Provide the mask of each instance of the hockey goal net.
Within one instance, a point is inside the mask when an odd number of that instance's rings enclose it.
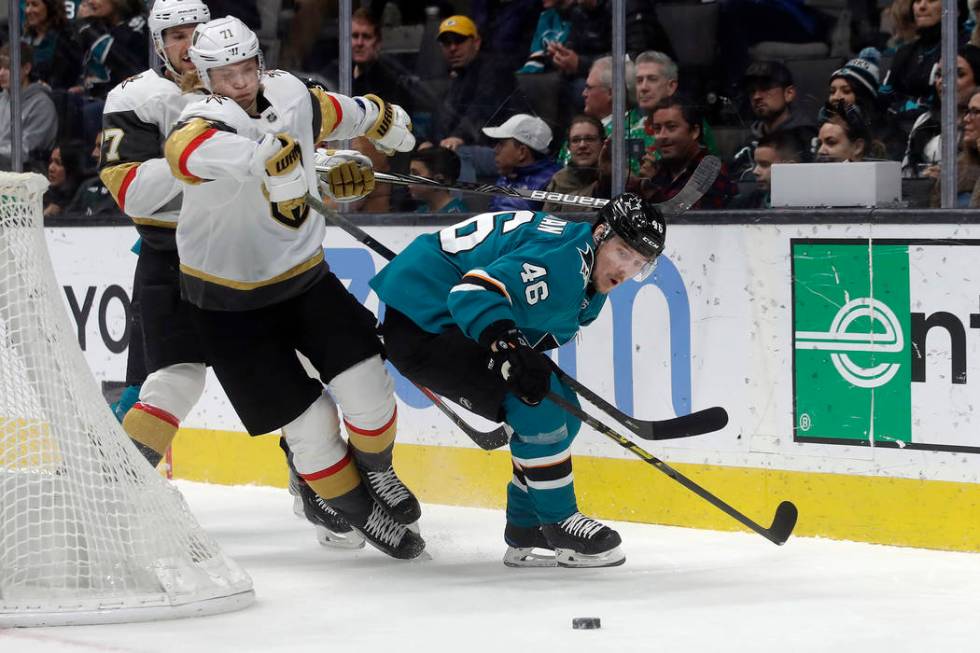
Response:
[[[246,606],[254,599],[251,578],[222,552],[191,515],[180,494],[143,459],[112,416],[81,353],[51,267],[42,226],[42,196],[48,182],[40,175],[0,173],[0,627],[138,621],[224,612]]]

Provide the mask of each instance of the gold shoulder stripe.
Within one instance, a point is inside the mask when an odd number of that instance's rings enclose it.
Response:
[[[98,174],[103,183],[110,192],[121,210],[125,211],[125,199],[126,191],[136,174],[137,169],[141,163],[138,162],[129,162],[103,168]]]
[[[132,220],[136,225],[151,227],[156,227],[174,230],[176,229],[177,224],[176,220],[169,221],[143,217],[133,217]]]
[[[343,111],[341,106],[337,100],[329,93],[322,88],[312,87],[309,90],[318,103],[321,115],[320,128],[319,132],[316,136],[317,143],[326,139],[336,128],[343,121]]]
[[[187,168],[187,159],[198,146],[217,131],[210,122],[201,118],[194,118],[177,127],[169,136],[165,145],[165,155],[174,177],[181,181],[191,184],[198,184],[205,180],[193,175]]]
[[[192,268],[184,263],[180,263],[180,272],[209,283],[219,285],[236,290],[248,291],[282,282],[304,273],[322,263],[324,257],[322,249],[314,256],[300,264],[272,278],[260,281],[250,282],[238,281],[217,276]]]

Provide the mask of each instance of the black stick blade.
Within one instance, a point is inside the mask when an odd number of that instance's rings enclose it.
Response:
[[[696,436],[716,431],[725,427],[729,421],[727,411],[722,407],[716,406],[671,419],[647,422],[636,420],[625,421],[626,425],[643,438],[649,440],[662,440]]]
[[[777,544],[781,545],[786,542],[795,527],[798,516],[798,511],[795,505],[789,501],[783,501],[778,506],[771,526],[769,530],[771,537],[770,539]]]

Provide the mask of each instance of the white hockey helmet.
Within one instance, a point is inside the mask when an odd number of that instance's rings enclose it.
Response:
[[[188,55],[195,66],[202,82],[209,91],[213,90],[209,73],[210,69],[251,59],[257,57],[260,75],[264,68],[264,61],[257,36],[240,19],[230,16],[225,16],[197,26],[192,37],[192,44],[188,50]]]
[[[166,29],[182,25],[192,25],[210,22],[210,12],[207,6],[200,0],[155,0],[148,16],[148,25],[156,53],[162,60],[167,69],[177,77],[181,72],[175,69],[165,51],[163,34]]]

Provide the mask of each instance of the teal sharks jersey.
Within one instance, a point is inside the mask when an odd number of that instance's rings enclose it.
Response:
[[[424,330],[436,334],[455,324],[470,338],[477,340],[486,327],[498,321],[511,319],[538,349],[552,348],[570,340],[582,326],[589,324],[597,317],[607,296],[593,291],[589,283],[595,259],[595,245],[590,224],[564,221],[547,213],[522,210],[481,214],[436,232],[419,236],[369,282],[382,301],[409,317]]]

